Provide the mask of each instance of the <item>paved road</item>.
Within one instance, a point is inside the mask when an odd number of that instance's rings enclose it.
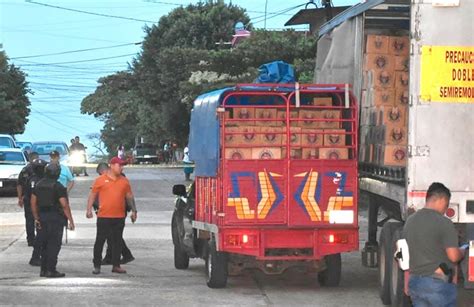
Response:
[[[68,243],[63,245],[59,258],[58,270],[68,275],[62,279],[40,279],[38,268],[29,266],[28,262],[31,255],[31,248],[27,246],[24,234],[22,212],[16,205],[15,197],[0,197],[0,305],[18,304],[61,305],[71,304],[166,305],[190,305],[265,306],[271,305],[284,306],[382,306],[377,293],[376,270],[362,267],[359,252],[343,254],[343,277],[340,287],[331,289],[319,287],[315,274],[296,271],[289,271],[280,276],[267,276],[257,271],[247,272],[240,276],[230,277],[227,289],[211,290],[205,284],[204,261],[192,259],[189,269],[184,271],[175,270],[173,264],[173,252],[169,225],[173,205],[172,184],[183,183],[183,175],[179,169],[134,168],[125,170],[136,195],[139,208],[139,218],[136,224],[127,223],[124,237],[137,260],[124,266],[129,273],[123,277],[110,273],[110,267],[103,267],[103,273],[98,276],[92,276],[92,250],[95,234],[94,222],[85,218],[86,197],[94,177],[79,177],[70,198],[77,230],[69,233]],[[367,223],[365,210],[361,210],[360,224],[361,228],[361,245],[366,235]],[[469,306],[467,295],[462,305]],[[469,296],[472,303],[474,296]]]

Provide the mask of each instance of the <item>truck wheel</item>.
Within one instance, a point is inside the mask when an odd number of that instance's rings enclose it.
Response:
[[[213,288],[222,288],[226,287],[227,280],[228,274],[227,254],[222,252],[217,252],[215,240],[211,239],[209,243],[209,251],[206,260],[207,283],[208,287]]]
[[[407,307],[412,306],[411,302],[409,297],[405,295],[404,290],[404,272],[399,268],[398,261],[392,256],[392,263],[390,289],[391,306],[396,307]],[[395,251],[396,249],[396,243],[402,236],[402,228],[399,228],[394,231],[392,242],[392,250]]]
[[[394,253],[392,246],[392,239],[394,232],[398,229],[402,227],[402,223],[398,222],[388,222],[384,224],[384,225],[380,234],[378,256],[378,264],[379,286],[379,295],[384,305],[391,305],[390,289],[390,285],[392,266],[392,260]]]
[[[318,273],[318,280],[321,286],[330,287],[335,287],[339,286],[341,277],[341,256],[338,252],[338,254],[334,254],[326,256],[325,255],[326,269]]]
[[[188,268],[189,266],[189,258],[188,254],[184,251],[182,250],[180,246],[174,245],[174,264],[176,269],[178,269],[183,270]]]
[[[177,229],[176,218],[173,214],[172,223],[172,235],[174,247],[174,264],[176,269],[181,269],[179,270],[187,269],[189,266],[189,256],[181,247],[178,228]]]

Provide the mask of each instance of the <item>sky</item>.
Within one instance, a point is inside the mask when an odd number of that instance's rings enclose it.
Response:
[[[151,26],[176,7],[199,1],[169,0],[160,1],[152,0],[80,0],[27,0],[0,0],[0,43],[12,63],[20,67],[28,75],[27,80],[33,93],[29,95],[31,103],[31,110],[24,135],[16,135],[18,141],[63,141],[69,144],[69,140],[78,135],[88,148],[88,155],[96,153],[87,135],[99,133],[104,124],[92,116],[80,114],[80,105],[83,98],[94,92],[99,78],[128,68],[130,63],[140,50],[140,44],[144,37],[144,25]],[[266,29],[285,29],[284,23],[308,1],[276,0],[225,0],[245,8],[255,28],[263,28],[265,24],[264,12],[267,1]],[[335,6],[354,5],[359,0],[331,0]],[[305,30],[308,26],[298,26],[297,30]]]

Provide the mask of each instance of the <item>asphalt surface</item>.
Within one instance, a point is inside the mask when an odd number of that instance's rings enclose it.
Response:
[[[125,275],[118,275],[110,272],[111,266],[103,266],[101,275],[92,275],[92,251],[95,235],[95,220],[85,219],[85,207],[90,187],[95,176],[76,178],[76,184],[70,195],[71,206],[76,223],[76,231],[68,233],[68,243],[64,242],[59,258],[58,270],[67,274],[66,278],[56,279],[39,278],[39,268],[28,265],[32,250],[26,243],[24,231],[22,209],[18,208],[16,198],[6,196],[0,197],[0,305],[20,304],[25,305],[153,305],[169,306],[184,305],[204,306],[209,305],[243,306],[299,306],[383,306],[378,296],[376,269],[362,268],[360,252],[343,254],[342,282],[338,288],[320,288],[316,274],[293,270],[277,276],[268,276],[258,271],[248,271],[239,276],[230,276],[227,288],[217,290],[209,289],[205,283],[204,261],[200,260],[191,260],[189,269],[182,271],[173,268],[173,248],[170,231],[170,223],[174,197],[170,194],[173,184],[183,183],[184,175],[180,169],[136,167],[124,169],[136,196],[138,211],[138,221],[134,224],[127,220],[124,237],[136,260],[124,266],[129,273]],[[366,210],[362,207],[359,217],[361,248],[365,240],[367,227]],[[474,306],[474,291],[461,290],[459,306]],[[92,168],[88,174],[94,174]]]

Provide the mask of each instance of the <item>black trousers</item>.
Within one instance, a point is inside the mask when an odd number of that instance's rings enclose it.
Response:
[[[121,254],[124,259],[129,259],[133,257],[133,256],[130,250],[127,246],[123,238],[122,239],[122,247]],[[106,256],[105,254],[104,260],[111,262],[112,256],[112,245],[110,241],[108,240],[107,239],[107,243]]]
[[[32,214],[30,202],[30,200],[25,198],[24,200],[24,204],[23,209],[24,207],[25,225],[26,229],[27,241],[29,243],[33,243],[35,240],[35,233],[34,218]]]
[[[64,215],[58,212],[50,211],[52,212],[40,212],[40,216],[41,228],[38,232],[36,244],[41,251],[41,271],[56,271],[56,267],[58,260],[58,255],[60,251],[65,221]]]
[[[97,218],[97,225],[96,240],[94,246],[94,260],[93,258],[94,267],[100,267],[102,260],[102,254],[105,241],[107,240],[109,241],[112,249],[112,257],[111,261],[113,266],[120,266],[120,256],[122,249],[123,232],[125,224],[125,218]]]

